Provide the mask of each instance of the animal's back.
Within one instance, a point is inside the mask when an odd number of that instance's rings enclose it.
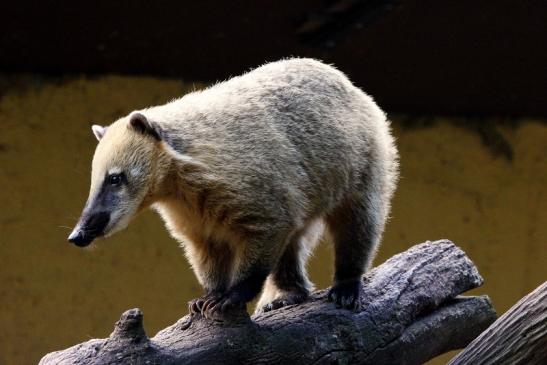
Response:
[[[334,206],[356,183],[353,179],[365,172],[371,162],[370,147],[388,149],[391,143],[384,114],[368,96],[351,84],[344,74],[332,67],[311,59],[290,59],[267,64],[243,75],[186,96],[167,105],[150,109],[146,111],[177,133],[192,146],[189,152],[198,160],[205,162],[215,174],[241,193],[239,198],[244,200],[246,192],[252,200],[262,199],[266,202],[272,200],[272,195],[283,196],[284,204],[278,208],[290,209],[286,205],[295,204],[310,214],[317,214]]]

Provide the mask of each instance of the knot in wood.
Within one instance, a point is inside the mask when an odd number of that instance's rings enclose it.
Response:
[[[117,321],[114,331],[111,337],[121,339],[129,339],[138,342],[148,339],[143,326],[143,315],[142,311],[138,308],[133,308],[123,313],[119,321]]]

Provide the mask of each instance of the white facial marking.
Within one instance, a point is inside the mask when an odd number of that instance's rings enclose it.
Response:
[[[132,210],[128,212],[126,209],[122,208],[112,212],[109,223],[105,229],[105,237],[108,237],[115,233],[124,229],[127,227],[133,214]]]
[[[122,172],[122,169],[118,167],[114,167],[112,168],[108,171],[109,176],[110,175],[115,174],[118,174]]]

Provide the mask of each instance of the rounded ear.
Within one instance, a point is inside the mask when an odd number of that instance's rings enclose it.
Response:
[[[159,127],[153,123],[150,122],[143,114],[139,113],[134,113],[130,116],[129,123],[130,127],[136,131],[143,134],[151,136],[157,140],[161,140]]]
[[[91,128],[93,133],[99,142],[103,137],[106,132],[107,128],[108,127],[104,127],[97,125],[92,125],[92,127]]]

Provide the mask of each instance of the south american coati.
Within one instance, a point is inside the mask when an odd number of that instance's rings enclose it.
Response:
[[[295,58],[266,64],[242,75],[200,91],[195,91],[169,103],[135,111],[106,127],[94,125],[92,129],[99,142],[92,163],[92,178],[89,196],[81,217],[68,240],[79,246],[87,246],[98,236],[108,236],[126,227],[136,214],[150,207],[159,212],[172,236],[179,240],[205,292],[203,296],[188,303],[190,311],[208,316],[244,306],[262,291],[256,311],[267,311],[304,301],[312,288],[305,269],[306,259],[324,232],[329,232],[334,244],[335,260],[335,278],[327,298],[340,307],[355,309],[360,307],[360,278],[370,265],[381,238],[398,176],[397,153],[386,116],[370,97],[353,85],[343,73],[316,60]]]

